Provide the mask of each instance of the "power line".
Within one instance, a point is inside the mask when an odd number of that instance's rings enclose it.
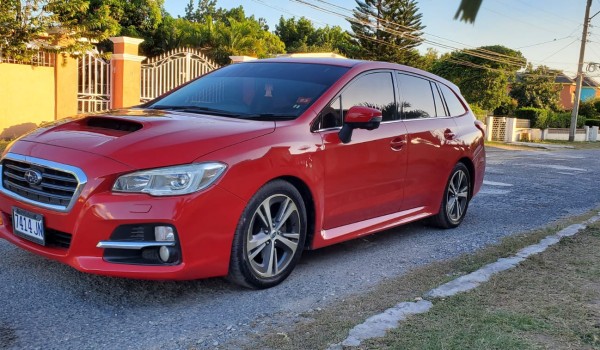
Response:
[[[451,50],[466,51],[456,47],[438,42],[430,39],[424,39],[407,32],[408,31],[416,31],[416,28],[400,25],[379,17],[373,16],[369,16],[379,21],[379,23],[383,26],[378,29],[384,32],[418,42],[425,42],[434,46]],[[522,60],[514,57],[483,49],[474,49],[468,50],[468,54],[500,63],[518,66],[522,66],[525,62]],[[351,22],[372,27],[373,23],[366,21],[361,21],[353,17],[348,16],[338,12],[309,2],[304,0],[289,0],[306,6],[308,6],[317,10],[341,17]],[[340,8],[340,7],[323,0],[317,0],[321,3],[323,3]],[[399,30],[396,28],[401,28],[405,30]],[[345,9],[346,12],[351,10]]]

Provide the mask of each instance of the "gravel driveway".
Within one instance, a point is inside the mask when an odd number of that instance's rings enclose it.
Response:
[[[416,266],[466,253],[495,242],[505,236],[541,226],[559,218],[587,211],[600,205],[599,177],[600,171],[600,150],[533,150],[522,151],[488,148],[488,166],[483,190],[471,203],[468,215],[460,228],[446,231],[429,228],[417,223],[320,250],[305,252],[299,266],[283,284],[269,290],[257,291],[243,290],[219,279],[184,282],[159,282],[137,281],[86,275],[71,268],[18,249],[0,239],[0,348],[37,349],[134,349],[149,348],[166,349],[211,348],[217,345],[225,345],[233,338],[268,327],[278,327],[283,322],[293,322],[298,313],[323,307],[333,300],[365,290],[385,278],[399,275]]]

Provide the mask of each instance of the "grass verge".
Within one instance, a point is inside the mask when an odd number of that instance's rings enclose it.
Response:
[[[390,331],[385,338],[370,340],[361,348],[393,349],[600,349],[600,263],[598,259],[600,248],[600,225],[595,224],[571,238],[566,238],[543,253],[529,259],[515,269],[500,274],[473,291],[443,300],[437,300],[429,313],[412,318],[402,324],[400,328]]]
[[[590,142],[588,141],[584,142],[580,141],[574,142],[554,140],[545,140],[543,141],[532,141],[532,143],[544,144],[553,145],[558,145],[571,146],[575,148],[573,149],[600,149],[600,142],[596,141],[597,142]],[[518,142],[514,143],[518,145]]]
[[[350,296],[324,309],[305,313],[300,321],[284,329],[278,329],[270,333],[261,332],[248,343],[243,345],[247,348],[292,349],[323,349],[346,338],[349,330],[369,317],[395,305],[402,301],[411,301],[421,296],[427,291],[444,283],[475,270],[499,258],[512,255],[525,246],[536,243],[542,238],[559,230],[573,223],[578,223],[594,215],[597,211],[558,222],[549,227],[505,238],[498,245],[490,246],[475,253],[447,261],[438,262],[414,270],[400,277],[387,280],[368,292]],[[512,318],[510,323],[504,327],[508,335],[495,341],[497,345],[518,347],[523,344],[527,344],[525,338],[513,337],[510,333],[533,327],[537,329],[548,324],[548,321],[540,321],[527,314],[518,314],[513,310],[501,310],[496,313],[486,314],[487,306],[474,301],[470,310],[461,311],[460,300],[470,297],[471,292],[446,300],[438,300],[430,313],[412,318],[411,321],[385,338],[366,343],[364,348],[445,348],[444,343],[447,339],[435,333],[442,328],[447,333],[447,337],[456,336],[448,348],[465,348],[461,343],[461,336],[472,340],[473,348],[487,348],[483,342],[479,346],[476,339],[480,323],[492,325],[490,329],[497,329],[497,323],[503,324],[503,317]],[[516,289],[522,284],[527,285],[528,281],[524,278],[503,289],[498,289],[498,295],[491,296],[489,300],[511,300],[516,298],[509,288]],[[433,320],[426,319],[436,314],[440,319],[435,325],[425,326]],[[479,319],[460,319],[465,314],[480,314]],[[497,283],[494,279],[485,286],[493,289]],[[441,320],[445,314],[457,318]],[[594,339],[593,332],[588,334],[588,338]],[[512,331],[511,324],[519,326]],[[496,332],[489,337],[499,336]],[[553,276],[545,276],[553,280]],[[428,343],[423,342],[430,338]]]

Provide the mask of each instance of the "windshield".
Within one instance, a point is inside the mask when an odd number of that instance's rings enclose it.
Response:
[[[316,64],[294,63],[281,63],[257,62],[251,63],[233,64],[213,72],[164,97],[150,104],[147,108],[180,110],[224,116],[245,118],[290,119],[297,117],[303,112],[342,75],[347,72],[348,68],[344,67]]]

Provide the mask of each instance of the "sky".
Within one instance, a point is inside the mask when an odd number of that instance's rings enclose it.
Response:
[[[535,66],[543,65],[562,70],[572,78],[576,74],[582,34],[586,0],[484,0],[474,25],[452,19],[461,0],[417,0],[419,11],[422,15],[422,23],[425,27],[423,38],[429,42],[420,45],[419,50],[423,52],[430,46],[441,53],[464,48],[471,48],[488,45],[502,45],[522,52],[525,58]],[[265,18],[271,30],[274,30],[279,18],[299,17],[303,16],[313,21],[315,26],[338,25],[345,29],[350,29],[349,23],[341,15],[351,15],[351,10],[357,6],[354,0],[304,0],[309,3],[325,8],[339,14],[313,8],[293,0],[217,0],[217,7],[230,8],[242,5],[247,15]],[[591,20],[586,49],[584,70],[588,62],[600,62],[600,14]],[[165,0],[165,9],[173,16],[183,16],[187,0]],[[600,11],[600,0],[592,4],[590,16]],[[589,74],[597,79],[600,79],[600,70]]]

